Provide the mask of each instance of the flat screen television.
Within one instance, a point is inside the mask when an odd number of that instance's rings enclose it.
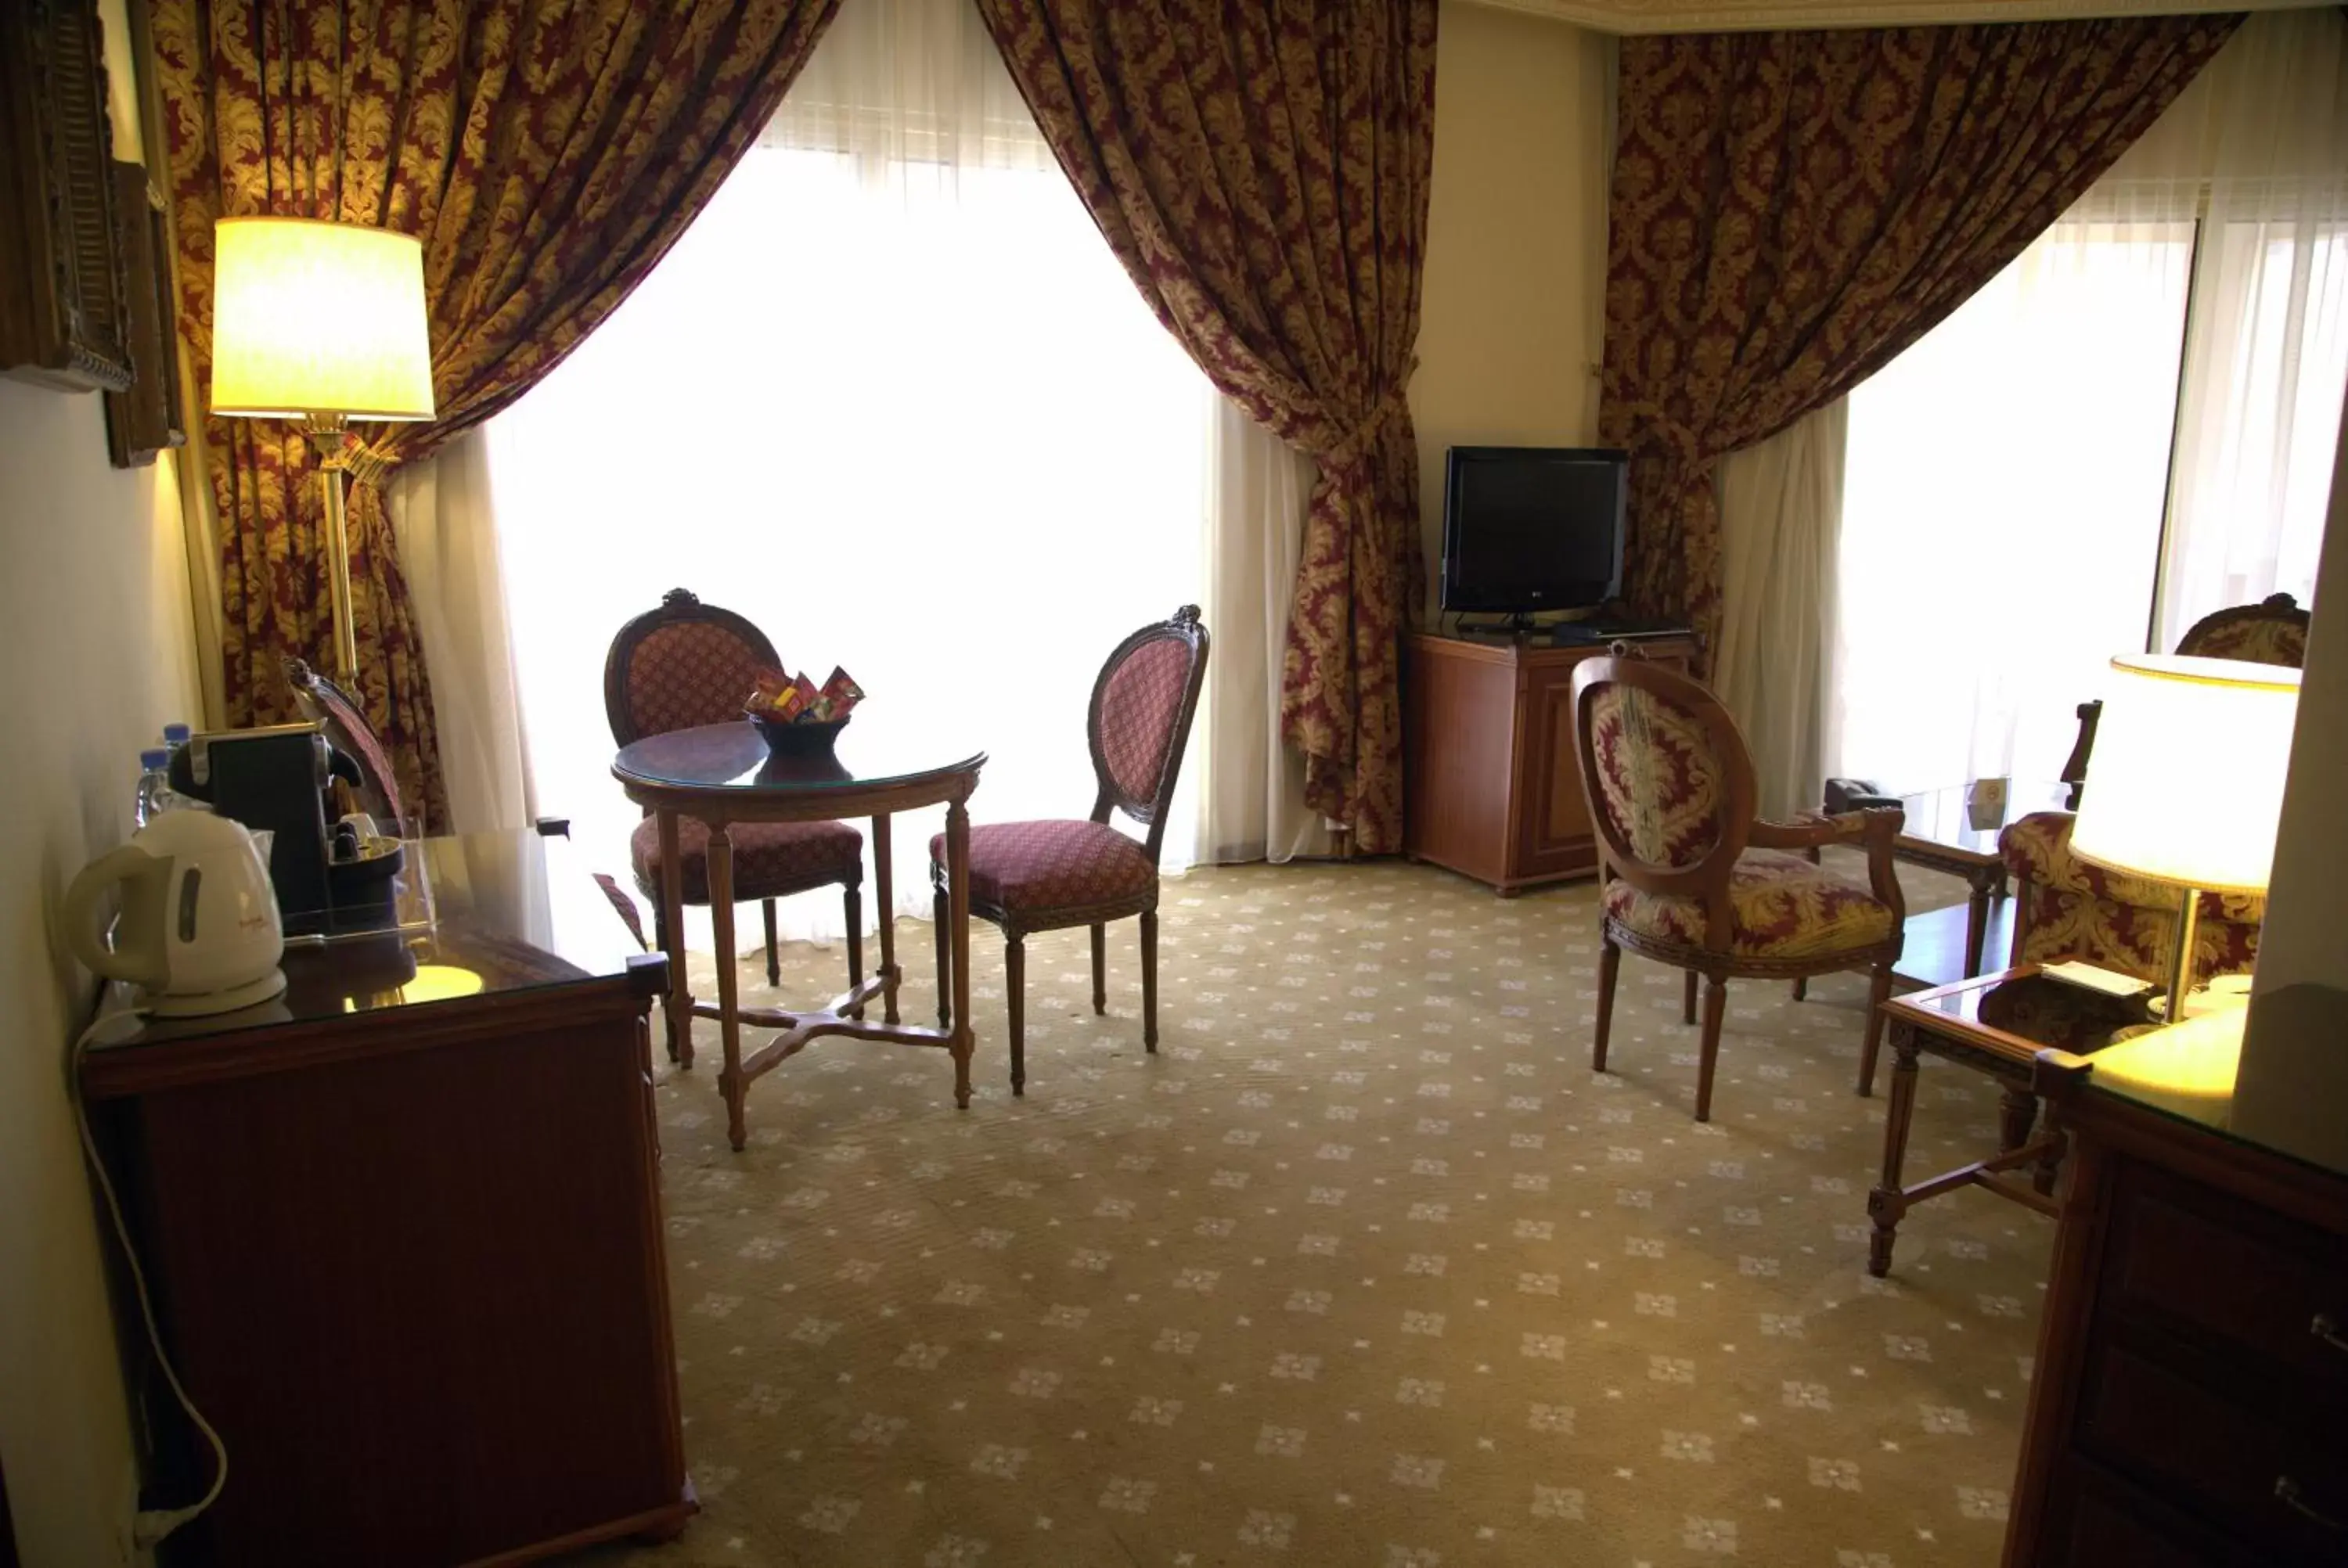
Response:
[[[1627,455],[1621,450],[1456,446],[1448,449],[1439,604],[1445,611],[1529,612],[1592,608],[1618,596],[1622,587]]]

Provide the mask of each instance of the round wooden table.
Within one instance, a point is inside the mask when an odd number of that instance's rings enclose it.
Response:
[[[692,1020],[696,1015],[719,1020],[725,1065],[719,1080],[734,1150],[747,1143],[745,1102],[750,1083],[820,1037],[834,1035],[944,1048],[953,1057],[957,1106],[967,1108],[971,1097],[968,974],[968,801],[987,757],[983,752],[958,753],[922,735],[893,733],[880,715],[858,714],[829,753],[802,758],[772,754],[760,733],[747,720],[645,737],[618,752],[612,771],[629,796],[656,818],[662,872],[661,891],[671,986],[664,1008],[671,1053],[689,1067]],[[819,1009],[802,1011],[738,1006],[730,826],[736,823],[825,821],[870,815],[880,923],[878,972]],[[950,879],[950,1023],[937,1029],[900,1023],[898,996],[901,973],[894,959],[890,815],[942,803],[947,806],[945,835]],[[715,1006],[690,996],[683,939],[679,817],[692,817],[708,827],[707,883],[716,950],[718,996]],[[743,1023],[782,1031],[745,1061],[740,1053]],[[882,1002],[883,1022],[870,1022],[863,1016],[875,997]]]

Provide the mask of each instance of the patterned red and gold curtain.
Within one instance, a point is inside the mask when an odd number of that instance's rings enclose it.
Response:
[[[182,334],[192,352],[199,396],[209,405],[213,221],[224,216],[300,216],[381,226],[422,238],[438,419],[428,425],[377,425],[362,433],[384,456],[353,473],[347,510],[362,703],[392,750],[402,792],[435,827],[446,823],[429,681],[377,484],[385,472],[489,417],[552,368],[618,304],[681,234],[766,123],[829,21],[838,0],[667,0],[656,6],[619,0],[149,0],[170,150]],[[295,713],[278,669],[287,654],[329,668],[331,608],[321,535],[324,510],[310,446],[291,423],[217,418],[206,422],[221,557],[223,668],[232,723],[277,723]]]
[[[1690,616],[1709,644],[1716,635],[1722,569],[1714,477],[1716,462],[1845,395],[1952,313],[2047,228],[2142,133],[2233,32],[2240,16],[2181,16],[1891,29],[1630,37],[1622,40],[1618,148],[1611,207],[1601,438],[1632,453],[1625,594],[1648,613]]]
[[[1418,577],[1416,445],[1405,397],[1418,329],[1432,141],[1437,0],[1275,0],[1242,6],[1192,0],[978,0],[979,9],[1046,139],[1102,232],[1158,315],[1219,388],[1274,433],[1319,461],[1292,606],[1282,709],[1282,733],[1305,757],[1307,801],[1352,827],[1356,846],[1369,853],[1401,847],[1399,639]]]

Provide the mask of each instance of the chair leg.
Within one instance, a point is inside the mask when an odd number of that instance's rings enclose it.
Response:
[[[1158,1043],[1157,993],[1158,989],[1158,917],[1154,909],[1143,911],[1139,917],[1140,953],[1141,957],[1145,1047],[1147,1051],[1156,1053]]]
[[[1700,1122],[1708,1122],[1727,989],[1725,976],[1710,977],[1705,994],[1694,1119]]]
[[[668,952],[668,939],[664,901],[655,890],[651,898],[654,921],[654,950],[664,954]],[[668,1054],[670,1061],[683,1065],[690,1064],[682,1062],[675,1037],[672,1034],[668,1040]]]
[[[1694,1025],[1697,1020],[1697,1004],[1698,975],[1695,970],[1690,969],[1684,973],[1684,1024]]]
[[[863,975],[860,888],[856,883],[844,885],[842,898],[850,989],[860,984]]]
[[[1797,1002],[1805,1001],[1807,995],[1807,977],[1794,979],[1791,986],[1792,999]]]
[[[1090,938],[1094,1009],[1097,1015],[1106,1014],[1106,926],[1100,922],[1090,926]]]
[[[767,982],[770,987],[779,986],[779,973],[777,905],[773,898],[762,900],[766,949]]]
[[[950,930],[951,912],[949,893],[943,886],[936,886],[933,897],[933,920],[935,939],[938,995],[938,1022],[941,1031],[953,1028],[950,1001],[952,997]]]
[[[1611,940],[1602,940],[1599,974],[1599,989],[1596,1011],[1595,1040],[1592,1054],[1592,1071],[1605,1071],[1611,1030],[1611,1016],[1614,999],[1622,951],[1620,946]]]
[[[1889,960],[1877,966],[1872,975],[1858,1082],[1858,1092],[1861,1097],[1870,1096],[1883,1029],[1883,1005],[1890,998],[1892,988],[1892,966]]]
[[[1023,1096],[1025,1079],[1024,1058],[1024,980],[1025,960],[1024,939],[1016,935],[1006,938],[1005,957],[1005,983],[1008,1021],[1008,1036],[1012,1086],[1014,1096]]]

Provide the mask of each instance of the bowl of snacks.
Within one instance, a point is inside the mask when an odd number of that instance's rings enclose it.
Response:
[[[781,670],[763,670],[744,708],[745,716],[757,728],[774,755],[811,755],[829,753],[864,693],[843,670],[836,667],[829,679],[819,687],[804,673],[794,676]]]

